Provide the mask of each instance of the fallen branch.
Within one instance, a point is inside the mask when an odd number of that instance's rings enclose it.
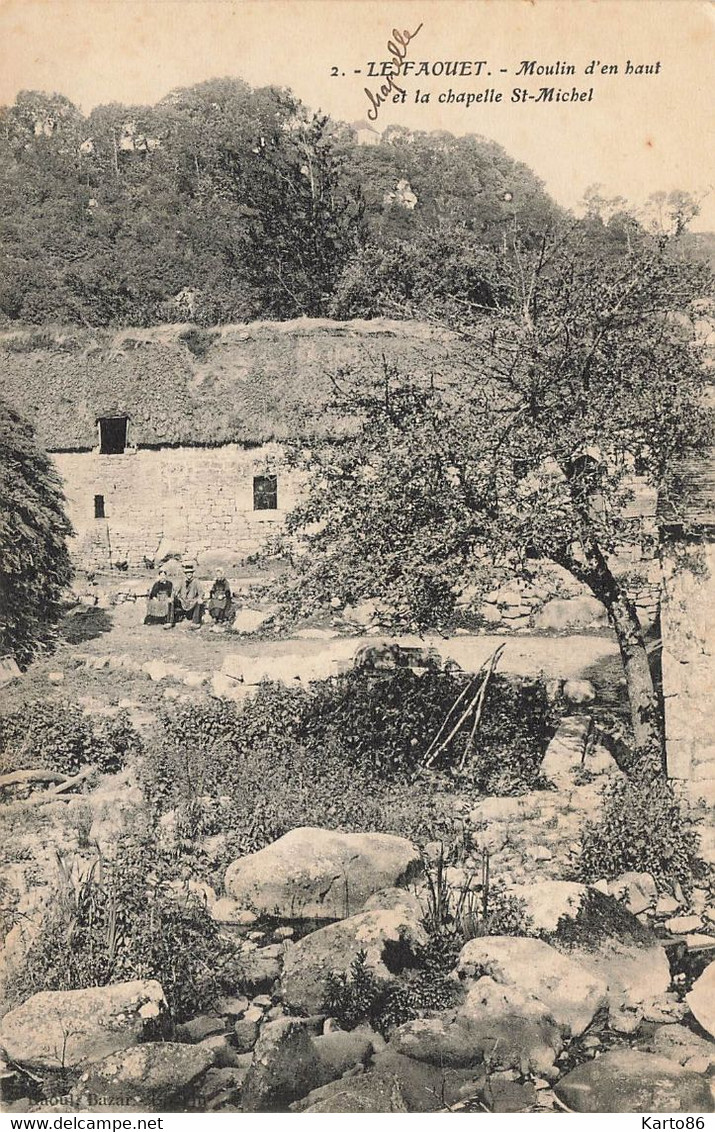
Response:
[[[94,770],[93,766],[87,766],[76,775],[72,777],[63,779],[60,784],[49,790],[34,794],[26,800],[7,803],[6,810],[18,810],[56,802],[70,802],[76,795],[70,792],[87,779]]]
[[[436,759],[449,745],[460,729],[466,721],[474,708],[479,694],[479,690],[470,701],[466,709],[460,717],[445,740],[434,750],[429,758],[425,762],[424,766],[429,767]],[[474,681],[471,686],[473,687]]]
[[[428,749],[427,756],[424,761],[425,768],[431,766],[439,755],[447,748],[474,709],[478,707],[480,698],[485,690],[485,685],[493,671],[505,647],[506,642],[503,642],[495,651],[489,659],[483,662],[475,675],[450,710],[440,730]],[[449,734],[439,745],[432,749],[445,729],[450,719],[467,694],[474,686],[485,669],[487,669],[486,677],[462,714],[458,721]],[[464,757],[459,769],[461,770],[464,762]]]
[[[87,779],[94,769],[92,766],[86,766],[76,775],[67,779],[55,787],[51,793],[55,795],[59,796],[72,789]]]
[[[64,783],[68,777],[63,773],[44,769],[35,769],[31,770],[21,770],[0,776],[0,790],[20,785],[36,783]]]

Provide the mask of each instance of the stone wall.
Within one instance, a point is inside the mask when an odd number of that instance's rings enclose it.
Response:
[[[689,793],[695,798],[704,797],[710,805],[715,805],[715,713],[713,709],[715,622],[715,544],[689,544],[684,542],[666,546],[663,555],[663,598],[661,610],[663,686],[665,701],[667,763],[670,777],[685,780]]]
[[[53,453],[53,459],[63,479],[69,514],[77,535],[70,546],[77,566],[99,570],[126,561],[130,567],[141,566],[145,555],[150,560],[169,550],[196,557],[208,551],[229,550],[240,561],[259,550],[267,537],[280,529],[286,513],[296,502],[297,478],[285,468],[278,444],[267,444],[252,448],[234,443],[215,448],[175,448],[130,450],[121,455],[101,455],[97,452]],[[278,510],[253,510],[253,477],[264,475],[278,475]],[[104,499],[105,518],[95,518],[95,495]]]

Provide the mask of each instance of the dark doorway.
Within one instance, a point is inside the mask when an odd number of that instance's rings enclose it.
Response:
[[[127,439],[127,417],[99,418],[100,448],[100,454],[121,454],[125,451]]]

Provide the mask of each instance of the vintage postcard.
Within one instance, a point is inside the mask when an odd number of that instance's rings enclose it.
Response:
[[[84,1118],[83,1129],[169,1127],[211,1114],[385,1113],[642,1114],[645,1127],[701,1129],[715,1108],[715,862],[713,265],[715,261],[713,94],[715,7],[690,0],[0,0],[0,1096],[6,1121]]]

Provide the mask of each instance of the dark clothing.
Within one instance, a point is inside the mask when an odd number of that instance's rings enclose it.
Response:
[[[167,597],[171,597],[173,592],[173,587],[172,582],[168,579],[159,579],[154,584],[149,594],[149,599],[151,600],[159,596],[164,595]]]
[[[232,612],[232,595],[228,582],[224,579],[217,579],[213,584],[209,595],[208,610],[214,621],[219,622],[225,622],[230,620]]]
[[[173,585],[169,579],[159,579],[153,585],[149,594],[145,624],[171,623]]]

